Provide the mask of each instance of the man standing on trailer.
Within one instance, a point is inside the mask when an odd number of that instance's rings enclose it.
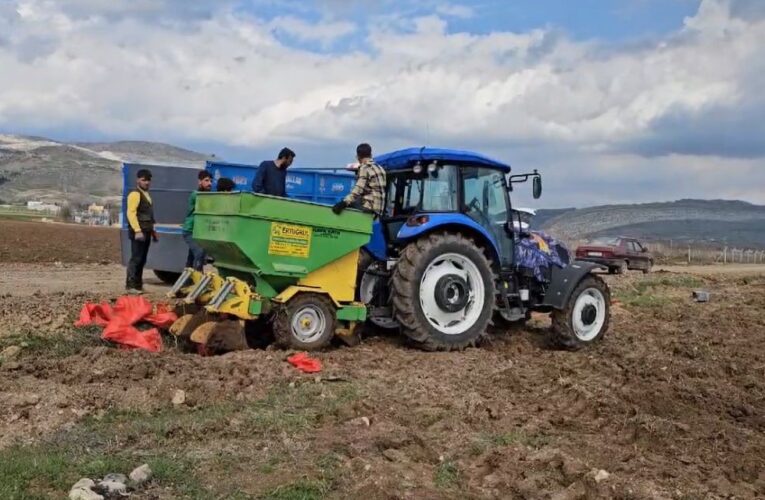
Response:
[[[211,190],[212,184],[212,175],[206,170],[201,170],[198,174],[198,189],[190,194],[189,199],[186,217],[183,226],[183,238],[189,248],[186,264],[186,267],[191,267],[198,271],[202,271],[205,263],[206,255],[204,251],[193,239],[193,230],[195,207],[198,192],[207,192]]]
[[[277,160],[273,161],[269,160],[262,162],[259,166],[252,185],[253,192],[282,197],[286,197],[286,172],[292,163],[296,155],[293,151],[288,148],[284,148],[279,152]]]
[[[356,182],[349,195],[332,207],[333,212],[339,215],[346,207],[353,206],[358,202],[361,210],[372,213],[377,217],[382,216],[384,208],[386,181],[386,173],[373,159],[371,146],[365,142],[357,146],[357,157],[359,164],[356,176]]]
[[[137,172],[136,189],[128,194],[127,201],[128,232],[131,245],[131,257],[127,268],[126,289],[129,294],[143,294],[142,274],[147,258],[151,240],[158,241],[157,235],[154,229],[155,220],[152,201],[149,191],[152,175],[148,169],[142,169]]]

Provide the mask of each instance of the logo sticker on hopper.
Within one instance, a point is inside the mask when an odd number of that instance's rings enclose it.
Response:
[[[312,233],[312,228],[307,226],[302,226],[272,222],[268,250],[268,255],[277,255],[307,258],[309,255]]]

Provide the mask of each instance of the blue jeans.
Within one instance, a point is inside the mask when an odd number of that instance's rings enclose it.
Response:
[[[189,247],[189,250],[186,263],[186,267],[191,267],[198,271],[202,271],[206,260],[206,256],[205,251],[192,239],[192,233],[183,232],[183,239]]]

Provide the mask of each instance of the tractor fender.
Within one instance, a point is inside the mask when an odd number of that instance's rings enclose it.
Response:
[[[500,252],[494,236],[483,226],[479,224],[465,214],[451,213],[425,213],[417,216],[427,216],[427,221],[421,224],[411,226],[407,224],[402,225],[397,235],[397,241],[406,242],[437,230],[442,230],[455,233],[461,231],[476,234],[482,240],[477,242],[486,248],[487,256],[495,262],[499,262],[499,258]]]
[[[581,261],[572,261],[567,267],[561,268],[557,266],[551,266],[551,278],[544,301],[541,305],[552,307],[556,309],[563,309],[566,305],[574,289],[583,278],[595,269],[600,269],[607,270],[607,267],[600,264]]]

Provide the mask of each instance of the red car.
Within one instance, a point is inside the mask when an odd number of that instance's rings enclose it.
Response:
[[[610,274],[624,274],[628,270],[640,270],[648,274],[652,268],[654,260],[652,255],[637,239],[621,237],[607,237],[605,238],[598,238],[586,245],[580,246],[576,249],[576,259],[598,263],[607,266]]]

